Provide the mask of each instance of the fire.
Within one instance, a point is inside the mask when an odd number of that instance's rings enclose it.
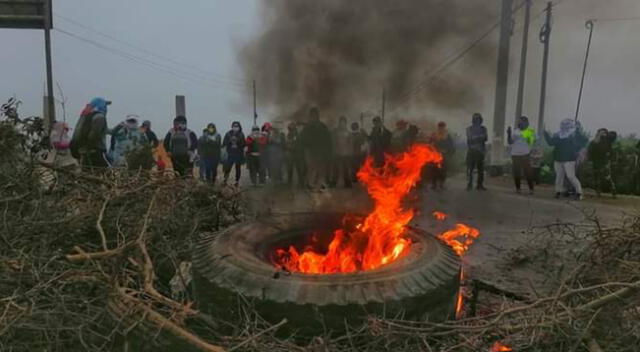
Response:
[[[434,211],[432,214],[435,219],[440,221],[444,221],[449,216],[445,213],[440,211]]]
[[[504,344],[503,345],[500,341],[496,341],[492,346],[490,350],[490,352],[509,352],[514,350],[509,346]]]
[[[462,256],[469,248],[469,247],[480,234],[479,230],[470,226],[461,223],[457,223],[453,229],[446,231],[438,236],[442,240],[450,246],[458,255]]]
[[[459,289],[456,299],[455,316],[456,319],[460,319],[462,316],[464,304],[464,298],[462,290],[462,285]],[[462,270],[461,268],[460,275],[460,281],[462,284],[464,277],[463,268]]]
[[[317,248],[306,246],[301,254],[293,245],[286,249],[277,249],[273,260],[276,265],[290,271],[317,274],[344,273],[374,269],[391,262],[406,254],[411,244],[410,239],[406,237],[406,226],[414,216],[413,209],[403,209],[402,201],[420,178],[423,166],[427,163],[441,163],[443,157],[432,146],[416,144],[406,152],[398,155],[386,155],[384,165],[380,168],[374,167],[373,160],[370,156],[358,172],[358,178],[367,188],[368,193],[374,201],[374,209],[364,220],[348,230],[344,228],[334,231],[333,237],[325,253],[319,253]],[[346,215],[344,223],[354,217]]]

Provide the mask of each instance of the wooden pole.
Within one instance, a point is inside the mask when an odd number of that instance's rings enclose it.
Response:
[[[552,10],[552,2],[548,2],[546,9],[546,20],[540,32],[540,40],[544,45],[543,63],[542,70],[541,87],[539,107],[538,128],[538,132],[541,133],[544,128],[544,122],[546,98],[546,91],[548,68],[549,49],[550,43],[550,37],[552,28],[551,24]]]
[[[525,0],[525,13],[523,34],[521,54],[520,63],[519,80],[517,94],[516,113],[515,120],[517,125],[518,119],[522,116],[523,106],[523,99],[526,74],[527,53],[528,49],[528,39],[529,35],[531,4],[531,0]]]
[[[256,82],[257,81],[253,80],[253,122],[253,126],[256,127],[257,125],[257,119],[258,117],[256,105]]]
[[[46,132],[48,136],[55,120],[55,109],[53,87],[52,66],[51,43],[50,29],[52,28],[52,20],[51,16],[52,12],[52,7],[51,0],[44,0],[44,19],[45,17],[44,25],[45,47],[46,74],[47,78],[47,105],[48,115],[45,124]]]
[[[496,84],[494,110],[493,129],[491,152],[491,168],[500,174],[499,170],[504,158],[503,152],[504,146],[505,122],[508,82],[509,60],[512,12],[513,0],[502,0],[501,13],[501,22],[498,52]]]

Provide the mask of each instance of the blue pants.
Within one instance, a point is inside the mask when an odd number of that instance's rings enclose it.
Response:
[[[217,170],[219,162],[219,159],[215,157],[201,157],[200,162],[200,176],[203,181],[215,182],[217,175]]]

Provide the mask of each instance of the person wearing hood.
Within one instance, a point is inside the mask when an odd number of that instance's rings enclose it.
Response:
[[[471,190],[473,187],[473,176],[474,170],[478,170],[477,183],[476,189],[480,190],[486,190],[483,184],[484,178],[484,165],[486,149],[485,145],[488,139],[488,135],[486,127],[483,124],[483,119],[481,113],[474,113],[472,117],[472,125],[466,129],[467,147],[468,147],[466,159],[467,165],[467,178],[468,176],[467,190]]]
[[[185,116],[179,115],[173,121],[173,126],[165,136],[163,145],[170,157],[174,170],[179,176],[188,177],[192,174],[193,164],[196,154],[198,139],[196,134],[187,128],[187,120]]]
[[[522,116],[518,119],[516,128],[513,131],[510,125],[507,130],[507,138],[508,142],[511,147],[511,151],[513,174],[516,192],[521,194],[521,182],[522,176],[524,173],[529,189],[529,194],[533,194],[534,190],[533,171],[532,173],[530,155],[536,139],[534,130],[529,125],[529,121],[526,116]]]
[[[137,118],[133,115],[128,115],[126,120],[108,132],[111,136],[111,145],[109,154],[114,166],[119,167],[127,166],[127,155],[130,153],[143,147],[147,144],[146,136],[139,128]]]
[[[561,122],[559,131],[552,135],[544,130],[544,136],[548,145],[554,147],[553,153],[554,165],[556,176],[555,184],[556,198],[559,198],[565,191],[565,186],[564,181],[566,177],[575,189],[576,195],[576,200],[582,199],[582,187],[580,182],[576,175],[576,161],[580,150],[585,146],[587,139],[581,130],[579,123],[577,124],[573,119],[569,118]]]
[[[287,182],[289,186],[294,186],[294,173],[296,177],[298,185],[301,189],[306,185],[305,176],[305,171],[304,150],[300,142],[298,126],[295,122],[290,122],[287,127],[286,144],[286,158]]]
[[[238,186],[241,175],[241,167],[244,162],[244,157],[245,137],[242,131],[241,125],[237,120],[232,123],[231,129],[225,134],[222,145],[225,150],[227,155],[226,160],[223,166],[224,178],[224,182],[227,183],[231,170],[235,165],[235,185]]]
[[[613,155],[613,144],[609,136],[609,130],[602,128],[597,131],[594,141],[591,141],[588,147],[588,159],[591,161],[594,174],[594,187],[599,198],[602,192],[607,185],[614,196],[616,193],[616,188],[612,176],[611,160]]]
[[[325,183],[328,178],[329,161],[333,153],[331,134],[328,128],[320,119],[319,109],[315,107],[310,109],[309,114],[309,121],[305,126],[300,136],[302,145],[305,152],[305,158],[307,167],[308,185],[312,190],[322,190],[327,188]]]
[[[453,140],[447,129],[446,123],[444,121],[440,121],[437,125],[437,130],[431,135],[430,142],[442,155],[443,159],[441,165],[428,165],[432,168],[431,175],[432,189],[444,189],[444,185],[447,175],[447,171],[450,166],[452,157],[455,152],[455,148]]]
[[[252,128],[251,134],[246,138],[247,158],[247,166],[253,186],[262,185],[266,182],[266,169],[263,163],[263,159],[262,155],[265,151],[267,143],[267,135],[263,133],[257,125]]]
[[[373,125],[372,130],[369,136],[369,151],[374,161],[374,167],[383,167],[385,160],[385,154],[389,152],[390,150],[392,134],[383,124],[381,117],[377,116],[372,119]]]
[[[335,152],[332,171],[331,186],[338,186],[339,178],[343,178],[345,188],[352,188],[352,174],[351,170],[352,166],[353,152],[351,142],[351,134],[347,126],[347,118],[341,115],[337,127],[332,131],[333,149]]]
[[[222,143],[222,139],[216,128],[215,124],[209,123],[203,131],[202,135],[198,141],[197,149],[199,157],[200,179],[210,183],[215,183],[217,176],[217,171],[220,160]]]
[[[78,159],[83,167],[90,169],[109,167],[109,163],[106,157],[106,136],[108,131],[107,122],[107,107],[111,102],[99,97],[91,100],[82,111],[75,128],[70,144],[70,150],[74,158]]]

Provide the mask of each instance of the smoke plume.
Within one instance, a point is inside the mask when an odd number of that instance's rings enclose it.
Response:
[[[323,118],[332,120],[341,115],[358,115],[362,112],[379,113],[383,85],[387,92],[387,111],[394,115],[401,111],[424,108],[454,109],[463,102],[479,100],[478,86],[469,85],[469,78],[454,69],[446,71],[419,90],[413,89],[425,78],[425,74],[437,68],[448,57],[495,20],[497,6],[494,1],[470,0],[271,0],[262,2],[263,32],[240,50],[240,58],[247,77],[257,81],[259,104],[280,117],[302,119],[310,105],[318,106],[321,110]],[[474,74],[493,70],[492,50],[494,43],[485,40],[480,46],[470,51],[464,61],[472,64]]]

